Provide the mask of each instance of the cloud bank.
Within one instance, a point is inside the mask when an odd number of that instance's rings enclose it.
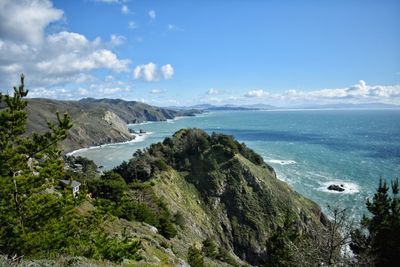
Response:
[[[346,88],[325,89],[309,91],[295,90],[287,90],[281,93],[271,92],[262,89],[249,91],[242,96],[245,98],[255,98],[259,100],[272,102],[277,101],[285,103],[305,103],[309,102],[318,103],[336,103],[340,102],[353,103],[382,102],[400,104],[400,85],[368,85],[364,80],[360,80],[357,84]]]

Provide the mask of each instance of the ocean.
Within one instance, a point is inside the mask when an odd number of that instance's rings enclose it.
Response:
[[[284,180],[298,192],[315,201],[326,211],[328,206],[346,208],[353,219],[359,220],[366,211],[365,204],[366,200],[372,197],[377,187],[380,177],[390,180],[400,177],[400,110],[289,110],[287,111],[224,111],[212,112],[193,117],[183,117],[163,122],[151,122],[128,126],[135,130],[143,129],[147,132],[132,142],[107,145],[78,151],[73,154],[84,156],[109,169],[130,158],[136,150],[144,148],[152,143],[160,141],[182,128],[194,127],[203,129],[208,132],[219,132],[231,135],[257,152],[276,170],[279,179]],[[339,192],[327,190],[328,185],[333,184],[342,184],[345,188],[344,192]]]

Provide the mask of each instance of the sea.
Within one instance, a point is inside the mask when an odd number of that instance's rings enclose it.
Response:
[[[294,190],[318,203],[325,212],[329,214],[329,207],[346,208],[349,217],[357,221],[367,212],[365,204],[368,198],[372,198],[380,178],[392,180],[400,177],[400,110],[295,110],[263,111],[219,111],[202,114],[192,117],[182,117],[162,122],[151,122],[129,125],[131,129],[138,131],[142,128],[146,133],[129,142],[106,145],[76,151],[72,154],[87,157],[105,169],[110,169],[129,159],[137,149],[142,149],[171,135],[181,128],[200,128],[209,133],[216,132],[231,135],[261,155],[275,170],[279,178],[289,184]],[[332,184],[343,185],[345,191],[341,192],[331,191],[326,188]]]

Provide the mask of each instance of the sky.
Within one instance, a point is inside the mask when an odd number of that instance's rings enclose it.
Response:
[[[270,104],[280,106],[341,103],[385,103],[400,104],[400,1],[375,0],[298,1],[226,0],[67,0],[0,0],[0,92],[7,93],[19,82],[19,74],[24,72],[30,97],[39,97],[76,100],[87,97],[100,98],[117,98],[140,101],[159,106],[185,106],[206,103],[219,105],[228,104]]]

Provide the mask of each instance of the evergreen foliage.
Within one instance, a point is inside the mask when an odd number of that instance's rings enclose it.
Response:
[[[274,266],[296,266],[297,264],[294,259],[295,259],[295,243],[298,242],[299,234],[293,223],[296,220],[287,212],[283,226],[278,226],[277,229],[273,232],[272,236],[266,245],[269,254],[266,261],[267,265]]]
[[[71,118],[66,114],[60,116],[57,112],[57,124],[48,121],[49,131],[43,134],[35,134],[29,137],[24,136],[26,125],[27,114],[25,110],[27,103],[24,99],[28,93],[24,86],[24,76],[21,74],[21,83],[18,87],[14,87],[14,96],[0,95],[0,101],[5,101],[6,107],[0,111],[0,218],[2,225],[0,236],[0,251],[7,253],[26,253],[31,251],[31,239],[48,227],[48,222],[54,214],[67,212],[71,207],[62,203],[71,203],[69,196],[57,197],[53,195],[45,194],[44,190],[52,186],[54,182],[64,177],[63,163],[60,157],[60,152],[56,144],[65,138],[68,130],[72,127]]]
[[[363,263],[370,260],[375,266],[396,266],[400,258],[400,200],[398,196],[398,180],[392,181],[391,186],[392,195],[388,194],[389,188],[386,182],[380,179],[378,188],[372,200],[368,200],[366,204],[368,211],[372,214],[369,216],[364,216],[361,223],[362,229],[356,229],[352,234],[352,239],[351,248],[355,254],[359,263]]]
[[[203,253],[208,257],[213,259],[217,257],[219,252],[218,249],[218,247],[216,243],[212,238],[209,237],[203,241]]]
[[[14,96],[0,95],[0,102],[5,101],[5,108],[0,110],[0,252],[9,255],[42,258],[56,258],[61,254],[99,259],[105,259],[120,262],[124,259],[140,259],[139,251],[141,247],[141,242],[128,236],[122,238],[105,234],[98,226],[104,221],[105,217],[97,212],[93,212],[83,216],[77,213],[77,207],[84,197],[73,198],[71,191],[60,191],[56,189],[60,179],[70,179],[89,178],[82,176],[80,172],[74,171],[65,172],[64,165],[58,145],[60,141],[66,138],[68,131],[72,126],[70,116],[66,114],[60,116],[57,112],[57,122],[48,122],[49,131],[42,134],[25,135],[27,113],[26,111],[27,103],[24,99],[28,93],[24,86],[24,76],[21,74],[21,83],[18,87],[14,87]],[[102,191],[110,190],[112,196],[119,195],[124,188],[125,181],[120,177],[115,178],[112,174],[106,174],[103,180],[112,182],[101,186],[109,187]],[[85,174],[94,169],[92,164],[81,159],[76,160],[90,169],[83,170]]]
[[[189,247],[188,252],[188,262],[191,267],[204,267],[204,258],[202,254],[200,249],[199,249],[194,245],[193,245]]]
[[[111,200],[118,201],[123,195],[124,191],[126,191],[128,187],[124,179],[118,174],[114,172],[108,171],[98,179],[95,179],[89,182],[89,190],[94,197],[98,197]]]

